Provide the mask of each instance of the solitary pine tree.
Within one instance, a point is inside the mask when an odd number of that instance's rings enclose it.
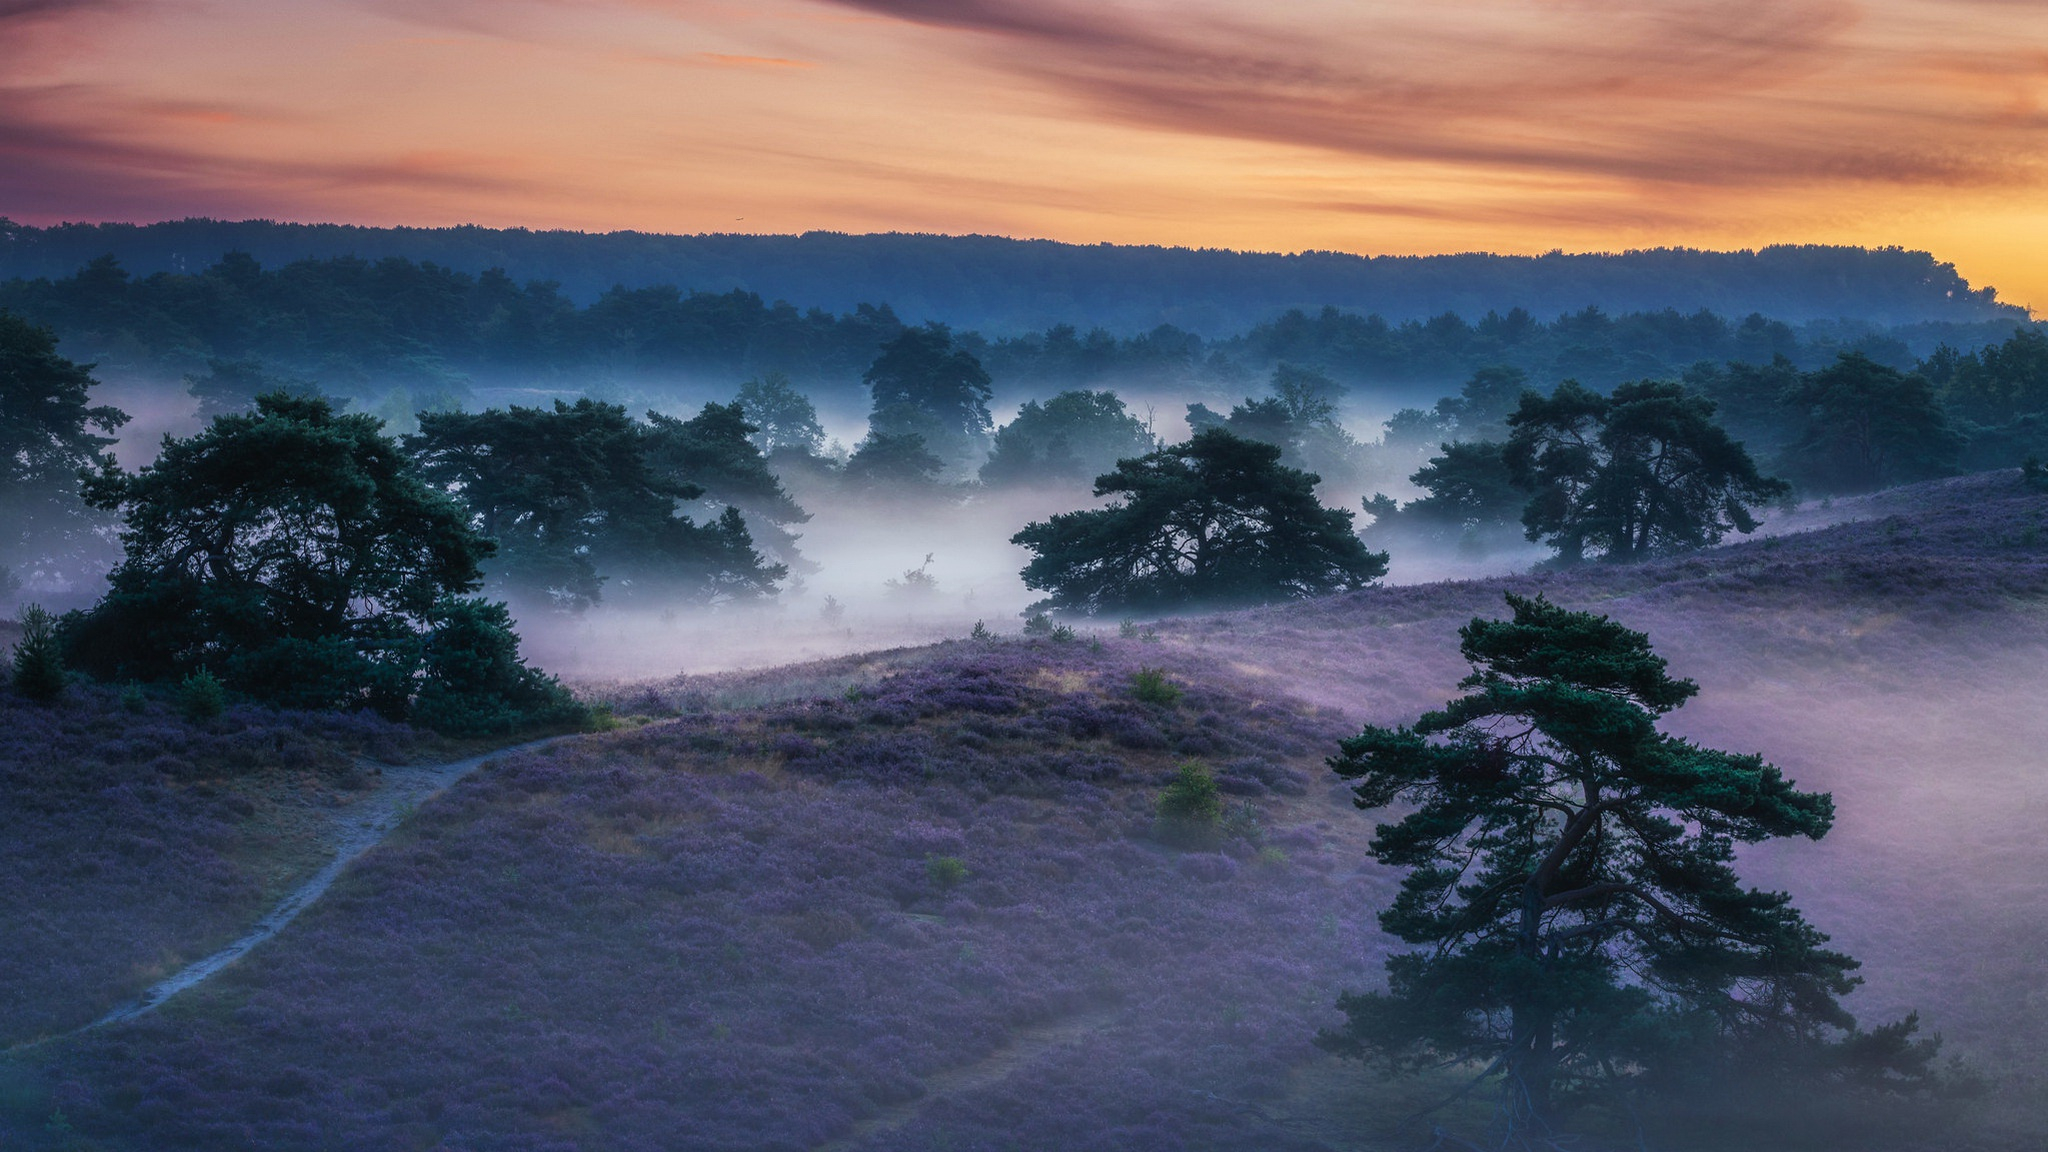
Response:
[[[1111,611],[1167,610],[1192,604],[1248,604],[1320,595],[1364,587],[1386,574],[1387,555],[1369,551],[1353,532],[1350,512],[1323,508],[1314,495],[1317,476],[1281,465],[1281,448],[1211,428],[1182,443],[1122,462],[1096,480],[1094,495],[1122,497],[1108,508],[1063,513],[1027,526],[1011,539],[1036,553],[1022,574],[1026,586],[1051,593],[1042,607],[1087,615]]]
[[[1911,1041],[1912,1019],[1863,1035],[1836,1000],[1855,986],[1857,961],[1831,950],[1783,894],[1742,887],[1732,867],[1736,844],[1789,836],[1822,837],[1834,818],[1829,795],[1802,792],[1758,756],[1715,751],[1657,731],[1657,720],[1697,693],[1696,684],[1670,677],[1645,636],[1600,617],[1509,594],[1512,620],[1475,620],[1460,631],[1471,692],[1405,728],[1367,727],[1330,761],[1368,811],[1401,803],[1407,814],[1377,828],[1370,852],[1380,862],[1410,869],[1382,927],[1418,949],[1389,959],[1387,992],[1343,995],[1347,1026],[1318,1038],[1324,1048],[1398,1072],[1433,1065],[1474,1065],[1503,1086],[1518,1147],[1538,1144],[1572,1105],[1633,1088],[1680,1089],[1693,1077],[1743,1073],[1790,1082],[1802,1074],[1860,1074],[1893,1084],[1925,1081],[1935,1041]]]

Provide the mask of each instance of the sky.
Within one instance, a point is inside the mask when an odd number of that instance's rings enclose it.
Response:
[[[1322,0],[307,0],[0,0],[0,214],[27,223],[208,217],[681,232],[919,231],[1288,251],[1316,248],[1364,253],[1603,251],[1670,245],[1727,249],[1809,241],[1926,248],[2008,301],[2048,309],[2048,0],[1484,0],[1397,4]]]

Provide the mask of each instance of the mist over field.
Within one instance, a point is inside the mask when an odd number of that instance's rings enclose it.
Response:
[[[1334,309],[1288,312],[1229,337],[1061,328],[992,337],[863,308],[835,316],[748,296],[619,289],[585,304],[405,259],[260,267],[228,256],[207,271],[0,284],[49,328],[0,312],[0,335],[71,398],[65,465],[27,471],[4,532],[11,684],[0,706],[0,1144],[10,1148],[884,1149],[1784,1149],[2023,1149],[2043,1126],[2048,1022],[2034,979],[2048,933],[2038,672],[2047,656],[2047,359],[2040,329],[2002,314],[1886,325],[1662,313],[1451,316],[1399,325]],[[1535,1107],[1480,1047],[1393,1076],[1344,1045],[1361,993],[1398,993],[1417,868],[1386,862],[1385,828],[1418,810],[1407,797],[1362,813],[1332,761],[1474,688],[1459,629],[1526,613],[1533,595],[1581,638],[1593,613],[1633,631],[1700,691],[1660,729],[1744,773],[1676,827],[1749,819],[1770,764],[1833,811],[1818,841],[1778,826],[1730,842],[1731,883],[1782,893],[1819,935],[1774,943],[1769,963],[1853,963],[1854,982],[1743,986],[1728,1003],[1811,1007],[1796,1029],[1682,1063],[1634,1031],[1601,1061],[1613,1094]],[[1616,997],[1670,985],[1651,961],[1616,962]],[[224,328],[192,300],[219,296],[268,319]]]

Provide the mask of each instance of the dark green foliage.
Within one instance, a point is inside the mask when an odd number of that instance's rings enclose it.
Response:
[[[1269,382],[1275,395],[1259,399],[1249,398],[1222,417],[1198,402],[1187,406],[1187,422],[1195,433],[1214,428],[1281,448],[1285,465],[1313,472],[1337,485],[1349,485],[1365,467],[1365,450],[1337,421],[1338,403],[1347,390],[1320,370],[1282,362],[1274,369]]]
[[[177,705],[180,712],[187,720],[196,722],[215,718],[221,715],[226,706],[226,691],[221,682],[207,669],[202,668],[181,680],[178,686]]]
[[[500,735],[529,729],[573,729],[585,726],[591,719],[590,711],[577,702],[556,679],[528,666],[521,659],[507,606],[479,599],[450,597],[437,604],[431,619],[433,629],[424,646],[422,664],[424,683],[412,708],[415,721],[447,734],[462,736]]]
[[[926,871],[928,879],[936,886],[942,889],[950,889],[965,881],[971,873],[964,863],[957,857],[952,856],[934,855],[926,858]]]
[[[650,471],[673,490],[702,489],[702,507],[716,515],[720,505],[738,509],[752,529],[760,533],[764,546],[786,566],[813,573],[818,567],[799,556],[792,526],[808,522],[811,517],[785,489],[754,440],[760,428],[749,420],[741,401],[728,405],[706,404],[697,416],[684,420],[649,411],[643,435],[643,449]]]
[[[763,455],[791,449],[814,456],[825,446],[825,434],[817,419],[816,409],[808,398],[794,388],[788,375],[779,371],[772,371],[741,385],[735,400],[754,430],[748,438]]]
[[[917,433],[894,434],[871,432],[849,458],[842,474],[844,484],[853,491],[877,494],[910,494],[935,491],[937,475],[945,468],[944,462],[926,448],[925,437]]]
[[[1748,453],[1713,420],[1714,404],[1677,384],[1647,381],[1622,385],[1605,398],[1568,380],[1549,397],[1526,392],[1510,421],[1511,435],[1502,454],[1515,484],[1532,492],[1522,518],[1528,537],[1556,548],[1560,562],[1574,563],[1592,556],[1621,563],[1717,543],[1730,529],[1748,534],[1758,526],[1751,507],[1790,492],[1784,482],[1762,476]]]
[[[131,476],[108,463],[86,488],[96,506],[126,513],[125,558],[111,575],[109,593],[93,610],[65,620],[66,645],[78,666],[104,679],[175,680],[208,666],[248,695],[310,707],[374,706],[402,712],[414,658],[410,649],[441,596],[473,588],[491,545],[467,528],[459,508],[421,480],[405,456],[371,417],[338,415],[321,399],[272,395],[259,398],[255,414],[223,416],[193,438],[166,440],[156,463]]]
[[[1065,391],[1042,403],[1026,400],[1013,420],[996,432],[990,457],[980,468],[980,480],[989,485],[1068,484],[1083,481],[1111,468],[1121,459],[1142,455],[1156,448],[1156,441],[1144,424],[1130,414],[1114,392]]]
[[[132,714],[138,714],[147,710],[148,697],[141,685],[131,682],[123,687],[120,697],[120,703],[123,710]]]
[[[207,419],[217,415],[245,412],[254,408],[257,396],[277,392],[306,396],[320,396],[320,388],[310,380],[274,374],[259,359],[210,357],[207,361],[208,370],[205,375],[189,374],[185,377],[188,393],[199,401],[199,414]]]
[[[949,465],[980,449],[993,425],[987,406],[992,394],[990,377],[972,353],[956,345],[947,326],[933,322],[920,328],[907,328],[886,344],[862,377],[871,394],[870,435],[923,435],[927,446]]]
[[[1168,706],[1176,704],[1183,694],[1179,686],[1168,680],[1163,669],[1153,668],[1142,668],[1132,674],[1132,696],[1142,702]]]
[[[1644,636],[1601,617],[1510,594],[1512,620],[1474,620],[1460,631],[1471,692],[1403,728],[1367,727],[1329,761],[1367,811],[1398,805],[1407,815],[1376,828],[1372,857],[1409,872],[1381,926],[1417,949],[1388,960],[1389,991],[1343,996],[1347,1026],[1318,1038],[1323,1047],[1397,1073],[1448,1062],[1499,1074],[1515,1105],[1543,1122],[1576,1104],[1638,1089],[1687,1093],[1703,1082],[1844,1067],[1839,1059],[1860,1052],[1903,1086],[1925,1083],[1932,1047],[1884,1047],[1892,1033],[1861,1034],[1836,999],[1856,986],[1855,960],[1831,950],[1782,893],[1745,889],[1732,868],[1736,845],[1789,836],[1822,837],[1833,822],[1831,797],[1799,791],[1760,756],[1717,752],[1659,732],[1658,719],[1698,693],[1692,681],[1672,679]]]
[[[1368,551],[1351,531],[1351,513],[1323,508],[1313,495],[1316,476],[1280,465],[1281,449],[1211,428],[1189,441],[1124,462],[1096,480],[1095,495],[1122,497],[1108,508],[1064,513],[1028,526],[1011,539],[1036,553],[1022,574],[1028,587],[1049,592],[1047,607],[1086,615],[1133,610],[1169,609],[1195,604],[1251,604],[1366,587],[1386,572],[1386,556]]]
[[[663,419],[649,430],[629,419],[623,407],[584,399],[572,405],[556,400],[552,410],[516,407],[479,413],[422,413],[419,433],[405,440],[427,477],[463,501],[470,526],[499,545],[492,576],[514,591],[545,600],[563,611],[581,611],[600,601],[605,580],[631,592],[709,604],[773,596],[787,566],[768,563],[756,553],[742,515],[730,506],[714,521],[701,524],[677,511],[677,503],[703,498],[706,489],[685,477],[685,469],[704,469],[730,490],[785,515],[801,516],[745,440],[747,425],[733,406],[712,406],[692,422]]]
[[[1213,828],[1223,816],[1220,787],[1214,777],[1199,763],[1189,762],[1178,767],[1175,778],[1161,792],[1156,803],[1157,814],[1165,821],[1201,828]]]
[[[115,407],[90,405],[91,365],[79,365],[58,354],[55,334],[0,310],[0,568],[10,570],[8,583],[27,577],[31,583],[65,585],[97,571],[111,550],[102,539],[107,520],[92,513],[79,497],[79,472],[102,465],[113,433],[129,418]]]
[[[1422,540],[1437,544],[1457,544],[1462,550],[1479,551],[1520,538],[1520,518],[1530,498],[1530,492],[1516,484],[1499,442],[1481,440],[1444,443],[1441,455],[1433,458],[1409,478],[1428,494],[1398,508],[1391,499],[1379,494],[1364,500],[1364,509],[1375,517],[1364,536],[1371,541]]]
[[[48,702],[62,695],[68,680],[55,630],[55,619],[39,605],[29,605],[20,611],[18,618],[22,634],[12,652],[12,682],[15,691],[32,700]]]
[[[1842,355],[1834,365],[1804,376],[1789,398],[1803,416],[1800,432],[1786,450],[1783,466],[1790,476],[1814,491],[1838,494],[1855,493],[1956,473],[1964,440],[1950,425],[1926,377],[1903,373],[1858,353]]]
[[[2030,457],[2022,463],[2022,480],[2026,486],[2037,491],[2048,491],[2048,469],[2039,458]]]
[[[1966,418],[1984,425],[2003,424],[2023,416],[2048,412],[2048,327],[2022,325],[2004,343],[1988,345],[1966,355],[1944,344],[1922,366],[1922,373],[1938,388],[1949,409]]]
[[[1683,374],[1685,384],[1714,402],[1716,419],[1755,457],[1775,460],[1801,431],[1796,397],[1801,387],[1802,375],[1793,361],[1780,353],[1763,366],[1739,362],[1695,364]]]
[[[1034,637],[1050,635],[1054,627],[1053,623],[1049,615],[1043,612],[1032,612],[1027,614],[1022,630],[1024,635]]]

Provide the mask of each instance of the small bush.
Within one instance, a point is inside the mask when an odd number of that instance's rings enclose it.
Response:
[[[822,622],[828,626],[836,627],[842,622],[845,616],[845,606],[833,596],[827,594],[822,602],[819,615]]]
[[[1052,641],[1059,643],[1065,643],[1072,642],[1076,637],[1076,631],[1070,626],[1062,624],[1052,628],[1049,634]]]
[[[950,889],[963,882],[970,874],[963,861],[953,856],[931,856],[926,858],[926,872],[929,879],[935,886],[944,889]]]
[[[202,669],[182,680],[178,692],[178,706],[182,715],[191,722],[217,718],[225,710],[226,698],[225,690],[220,681],[208,670]]]
[[[983,621],[977,619],[969,635],[970,640],[978,642],[987,642],[994,640],[994,634],[988,629]]]
[[[131,682],[123,688],[120,698],[120,704],[125,711],[134,714],[139,714],[145,711],[147,706],[147,696],[140,684]]]
[[[1212,775],[1200,765],[1191,762],[1182,765],[1173,781],[1162,791],[1156,803],[1158,837],[1166,842],[1185,847],[1208,846],[1216,840],[1222,809],[1218,784]]]
[[[18,618],[23,635],[13,649],[13,684],[16,691],[29,699],[48,702],[63,694],[67,678],[56,636],[54,617],[38,605],[29,605],[21,611]]]
[[[1169,706],[1177,703],[1183,694],[1181,688],[1167,679],[1163,668],[1142,668],[1132,675],[1132,694],[1138,700],[1146,703]]]
[[[1141,629],[1135,620],[1126,618],[1119,623],[1119,637],[1123,639],[1133,639],[1138,637]]]
[[[1054,626],[1048,615],[1043,612],[1038,612],[1027,615],[1023,628],[1025,636],[1045,636],[1050,635],[1055,631]]]
[[[2022,465],[2022,477],[2026,486],[2037,491],[2048,491],[2048,467],[2039,458],[2029,456]]]

